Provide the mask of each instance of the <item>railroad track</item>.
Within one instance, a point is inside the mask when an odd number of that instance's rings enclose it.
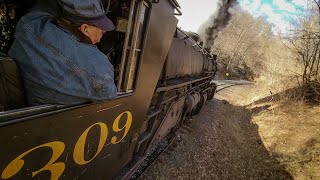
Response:
[[[217,84],[217,91],[215,92],[218,92],[230,87],[234,86],[245,85],[254,84],[254,82],[242,80],[234,81],[236,80],[213,80],[215,81],[211,81],[216,84]]]

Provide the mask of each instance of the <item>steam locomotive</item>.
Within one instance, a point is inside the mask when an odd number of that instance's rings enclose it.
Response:
[[[161,142],[176,131],[191,116],[200,112],[206,101],[212,99],[216,88],[215,84],[211,84],[216,72],[216,60],[202,46],[201,40],[197,34],[183,31],[177,27],[177,20],[175,16],[181,14],[179,4],[174,0],[105,0],[104,4],[110,17],[116,26],[116,30],[105,37],[99,47],[104,53],[108,54],[115,69],[115,80],[119,94],[117,98],[103,102],[82,104],[73,106],[57,105],[46,105],[6,110],[0,113],[0,179],[129,179],[150,152],[155,150]],[[19,1],[15,4],[4,4],[5,6],[19,8]],[[7,105],[1,102],[4,107]]]

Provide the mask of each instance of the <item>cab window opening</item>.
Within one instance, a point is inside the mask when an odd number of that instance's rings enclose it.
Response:
[[[128,24],[126,38],[124,43],[124,47],[122,53],[122,57],[120,67],[119,81],[117,83],[118,91],[122,93],[130,93],[134,91],[138,69],[140,61],[145,31],[146,31],[146,25],[148,20],[149,14],[149,7],[146,2],[142,1],[132,0],[131,5],[130,16],[128,20]]]

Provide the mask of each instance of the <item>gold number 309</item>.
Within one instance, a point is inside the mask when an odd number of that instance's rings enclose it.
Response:
[[[75,145],[73,154],[73,158],[76,164],[80,165],[84,165],[90,162],[97,157],[102,150],[107,140],[108,134],[108,128],[106,124],[101,122],[92,125],[83,132]],[[32,172],[32,178],[38,174],[43,171],[51,171],[51,180],[57,180],[61,176],[64,171],[65,167],[65,163],[61,162],[56,162],[63,153],[65,148],[65,143],[58,141],[53,142],[47,143],[36,147],[29,150],[20,155],[8,164],[2,173],[1,176],[2,179],[8,179],[12,177],[18,173],[24,166],[24,162],[23,158],[28,154],[33,151],[42,148],[51,148],[52,152],[51,158],[47,164],[43,167],[37,171]],[[132,116],[131,112],[127,111],[119,115],[115,120],[112,127],[112,130],[117,133],[125,130],[120,140],[117,141],[118,138],[115,136],[111,138],[111,143],[116,144],[123,140],[129,132],[132,122]],[[84,150],[87,138],[88,132],[95,126],[100,126],[100,136],[98,148],[96,154],[89,160],[85,160]],[[125,123],[123,127],[119,127],[120,121],[124,114],[128,115]]]

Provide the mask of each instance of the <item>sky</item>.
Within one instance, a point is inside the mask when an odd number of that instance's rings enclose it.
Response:
[[[293,17],[299,14],[303,8],[307,6],[307,2],[311,0],[237,0],[242,8],[250,12],[254,17],[261,16],[266,18],[269,22],[274,24],[276,29],[283,31],[289,28],[289,20]],[[183,15],[178,17],[179,21],[178,26],[185,30],[190,31],[197,32],[200,25],[203,24],[216,9],[217,7],[217,0],[178,0],[179,4],[180,4]]]

